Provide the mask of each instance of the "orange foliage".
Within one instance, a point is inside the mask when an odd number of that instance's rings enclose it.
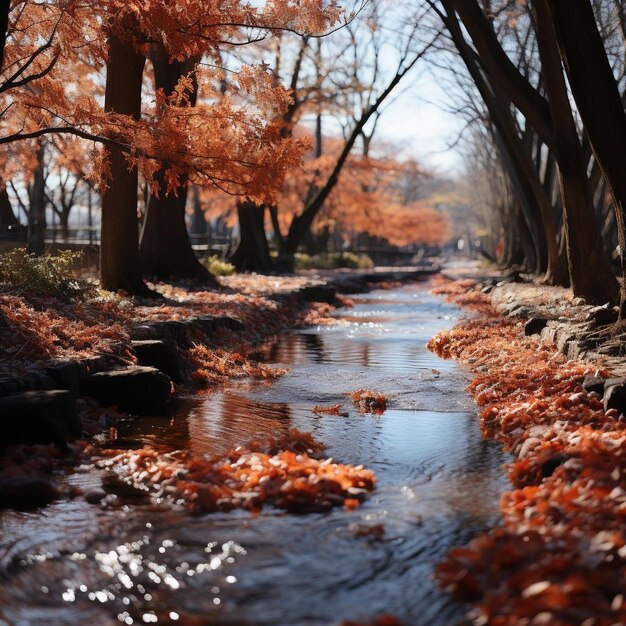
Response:
[[[308,434],[292,429],[283,435],[263,442],[254,441],[211,459],[193,458],[187,451],[164,454],[149,448],[118,453],[113,458],[100,462],[101,466],[111,469],[126,483],[147,491],[156,499],[167,497],[174,503],[180,503],[192,509],[206,511],[224,511],[240,508],[256,511],[267,504],[293,512],[302,513],[327,510],[335,506],[358,504],[374,488],[375,480],[373,473],[358,466],[336,464],[330,459],[318,459],[325,446]]]
[[[24,170],[33,171],[36,137],[50,132],[75,134],[93,166],[90,175],[102,182],[108,173],[106,150],[92,146],[113,141],[122,146],[130,164],[138,166],[155,193],[159,191],[153,175],[166,163],[165,182],[167,191],[175,190],[183,179],[211,185],[235,193],[270,200],[287,169],[297,166],[308,142],[281,136],[281,116],[292,100],[288,90],[276,84],[264,66],[244,66],[232,79],[232,95],[221,91],[222,72],[207,63],[198,66],[196,77],[200,86],[201,99],[195,107],[188,106],[192,76],[183,76],[171,97],[159,91],[144,103],[141,120],[103,110],[101,95],[110,34],[130,42],[144,55],[150,46],[156,46],[171,60],[200,59],[203,55],[214,56],[218,47],[226,41],[244,44],[251,28],[273,31],[283,29],[316,34],[338,21],[343,14],[335,3],[318,0],[272,0],[255,7],[239,0],[183,0],[173,3],[161,0],[131,1],[113,0],[80,2],[17,0],[11,4],[4,66],[0,81],[4,88],[0,98],[2,124],[0,166],[5,180]]]
[[[360,389],[349,394],[353,402],[362,414],[371,413],[379,415],[383,413],[386,409],[387,399],[384,395],[370,389]]]
[[[389,155],[378,157],[368,157],[350,156],[343,168],[338,182],[325,203],[315,225],[317,231],[324,227],[343,232],[363,232],[386,238],[391,244],[402,246],[415,243],[430,245],[442,244],[449,236],[449,225],[447,216],[436,208],[434,198],[405,202],[402,196],[402,176],[424,176],[424,173],[414,161],[401,162]],[[310,186],[323,185],[330,173],[343,143],[338,140],[327,140],[326,153],[322,156],[305,162],[304,173],[299,171],[287,175],[279,196],[279,221],[283,230],[287,229],[292,218],[301,211]]]
[[[342,411],[342,405],[340,404],[329,406],[325,406],[315,405],[312,409],[314,413],[331,415],[344,416],[348,415],[347,413]]]
[[[44,300],[35,299],[31,302],[23,297],[0,294],[0,357],[4,360],[43,360],[58,357],[108,355],[116,355],[132,359],[128,350],[130,339],[121,322],[124,317],[123,312],[118,311],[118,320],[112,321],[106,306],[96,302],[67,305],[50,298],[45,299],[48,310],[42,309]]]
[[[250,360],[241,354],[220,349],[209,348],[204,345],[196,344],[187,353],[192,369],[192,380],[207,386],[215,386],[226,382],[230,379],[239,378],[248,378],[264,380],[270,382],[285,374],[286,370],[261,364]]]
[[[17,296],[0,293],[0,370],[18,370],[28,361],[44,361],[55,358],[80,358],[103,356],[118,364],[120,360],[132,362],[130,326],[164,320],[189,320],[197,317],[224,316],[235,318],[243,323],[242,330],[232,331],[225,328],[210,338],[215,354],[205,347],[191,352],[192,368],[204,370],[195,377],[206,384],[222,382],[229,376],[239,377],[248,376],[269,380],[282,372],[262,365],[257,365],[237,353],[267,337],[289,328],[335,322],[327,315],[334,307],[321,303],[301,304],[289,294],[306,283],[306,279],[251,276],[233,276],[223,280],[243,293],[231,293],[227,291],[190,291],[181,286],[155,285],[156,289],[166,297],[164,301],[144,300],[131,301],[116,295],[109,295],[71,304],[52,297],[41,298],[28,294]],[[208,340],[202,332],[187,338],[199,345]],[[222,350],[233,351],[232,357]],[[268,297],[279,293],[277,298]]]
[[[497,314],[492,307],[490,297],[482,292],[475,290],[476,284],[472,279],[451,280],[439,274],[431,280],[432,287],[430,292],[436,295],[447,295],[446,300],[453,303],[473,311],[479,312],[486,316],[493,316]]]
[[[354,535],[355,538],[366,538],[373,541],[383,541],[385,533],[385,528],[383,524],[379,523],[380,524],[374,524],[369,526],[365,525],[359,525],[355,528]]]
[[[428,346],[444,358],[454,357],[472,368],[475,376],[468,388],[481,408],[480,425],[485,436],[499,439],[516,456],[509,468],[509,477],[517,489],[504,494],[501,503],[503,525],[475,540],[467,547],[453,550],[436,571],[441,584],[465,600],[476,602],[482,622],[504,626],[530,622],[563,625],[590,623],[606,626],[626,621],[626,605],[622,604],[626,572],[626,535],[624,528],[626,505],[626,429],[614,410],[606,411],[599,399],[584,392],[581,384],[586,374],[597,373],[591,365],[567,360],[552,347],[524,336],[522,322],[497,318],[494,310],[490,317],[465,322],[450,331],[439,333]]]

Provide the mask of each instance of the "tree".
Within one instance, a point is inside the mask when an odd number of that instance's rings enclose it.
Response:
[[[597,28],[594,12],[588,0],[574,0],[567,5],[551,0],[536,0],[537,24],[547,31],[552,28],[551,36],[556,39],[578,109],[595,156],[609,188],[614,202],[620,245],[620,254],[623,272],[626,241],[624,214],[626,205],[626,117],[623,98],[620,94],[604,45]],[[621,18],[620,23],[624,30],[624,9],[622,3],[616,3]],[[626,296],[622,287],[622,302]]]
[[[140,11],[131,3],[114,0],[96,3],[38,2],[23,0],[21,10],[10,14],[4,81],[0,86],[0,95],[4,100],[0,114],[6,121],[0,143],[7,146],[31,141],[45,135],[70,134],[106,147],[111,163],[102,158],[98,174],[108,175],[103,201],[102,280],[104,287],[147,294],[139,269],[136,218],[136,182],[139,170],[151,186],[152,196],[171,193],[188,182],[212,184],[238,195],[269,197],[286,169],[296,164],[305,146],[282,137],[276,124],[266,123],[287,108],[290,98],[285,90],[273,84],[263,68],[242,68],[238,75],[239,88],[253,96],[255,106],[247,110],[225,97],[191,113],[177,99],[158,95],[153,106],[144,102],[143,116],[140,85],[146,41],[162,46],[168,61],[182,61],[213,53],[221,45],[240,45],[251,39],[260,39],[279,29],[320,33],[342,15],[335,2],[276,0],[255,8],[238,1],[230,3],[189,0],[173,4],[155,0],[143,3]],[[94,95],[87,95],[66,80],[69,74],[86,75],[108,70],[104,111]],[[120,57],[127,52],[130,63],[126,68]],[[122,87],[125,74],[129,80],[125,96]],[[3,165],[9,163],[8,147]]]
[[[111,181],[102,195],[101,249],[100,264],[101,284],[104,289],[115,291],[121,289],[134,294],[150,296],[151,292],[143,282],[137,245],[138,237],[137,199],[138,174],[137,168],[128,164],[120,147],[112,145],[109,149],[109,162]],[[105,93],[105,111],[118,113],[138,119],[141,113],[141,99],[142,81],[145,57],[138,53],[131,42],[122,40],[121,35],[112,34],[109,39],[109,58],[107,64],[107,77]]]
[[[190,242],[185,219],[185,210],[187,198],[187,184],[184,176],[176,190],[167,194],[163,191],[166,187],[164,167],[155,175],[160,189],[159,193],[150,195],[141,235],[140,254],[142,268],[145,274],[161,279],[176,278],[193,278],[209,284],[216,284],[210,272],[197,259]],[[185,61],[167,61],[162,49],[153,48],[150,56],[154,70],[155,87],[170,98],[175,92],[182,78],[191,78],[191,90],[182,101],[184,106],[195,106],[197,97],[198,86],[194,71],[198,59],[189,59]]]
[[[573,118],[567,98],[560,68],[549,65],[550,57],[546,41],[542,39],[542,75],[548,83],[549,94],[547,99],[522,75],[509,58],[498,41],[491,25],[477,1],[442,0],[448,19],[458,14],[470,36],[475,48],[482,71],[492,84],[492,91],[504,93],[524,116],[543,142],[552,150],[558,164],[568,247],[569,273],[574,292],[593,302],[616,301],[617,285],[597,228],[586,177],[581,144],[572,122]],[[549,77],[544,74],[547,68]]]

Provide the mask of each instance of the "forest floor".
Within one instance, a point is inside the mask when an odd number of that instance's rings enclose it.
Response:
[[[625,623],[624,582],[626,578],[626,458],[625,389],[622,329],[612,308],[587,306],[566,290],[520,281],[518,276],[507,276],[475,266],[459,268],[440,279],[435,291],[468,310],[468,318],[449,331],[444,331],[433,338],[428,347],[444,358],[455,358],[468,367],[474,376],[468,390],[480,408],[480,425],[484,436],[501,442],[515,459],[506,469],[513,488],[501,497],[501,525],[471,542],[468,546],[453,550],[436,571],[441,584],[457,597],[474,605],[476,623],[493,624],[607,625]]]

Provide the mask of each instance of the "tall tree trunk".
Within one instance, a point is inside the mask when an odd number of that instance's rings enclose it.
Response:
[[[140,257],[143,271],[147,274],[163,280],[173,278],[189,278],[216,285],[216,280],[204,265],[199,262],[193,250],[186,225],[185,210],[187,195],[187,184],[184,180],[175,192],[165,195],[164,170],[155,175],[161,189],[159,196],[151,195],[148,204],[140,244]],[[150,56],[154,69],[156,89],[163,89],[166,94],[172,94],[181,77],[193,71],[196,62],[192,59],[184,62],[170,62],[160,50]],[[197,85],[194,79],[194,87],[190,97],[190,105],[194,106],[197,95]]]
[[[533,126],[543,141],[554,150],[561,169],[564,184],[562,188],[566,216],[569,221],[567,234],[586,237],[580,251],[573,240],[567,252],[578,257],[570,260],[570,267],[579,275],[570,277],[578,295],[595,302],[605,302],[615,300],[615,283],[594,221],[589,214],[588,190],[586,186],[586,173],[583,168],[583,182],[576,175],[581,166],[581,151],[578,139],[573,143],[569,127],[569,118],[554,120],[554,106],[565,112],[561,102],[549,103],[520,73],[507,56],[498,41],[491,25],[476,0],[451,0],[462,19],[480,56],[480,61],[494,82],[494,88],[502,91],[514,103]],[[562,90],[556,90],[557,84],[552,82],[553,95],[560,96]],[[568,107],[567,113],[571,119],[571,111]],[[557,121],[560,127],[554,129]]]
[[[14,213],[6,187],[0,188],[0,226],[10,226],[19,224],[19,221]]]
[[[545,279],[549,284],[568,285],[568,275],[567,268],[559,254],[552,214],[552,207],[541,183],[538,172],[534,165],[531,154],[525,148],[516,130],[509,103],[496,88],[492,86],[476,63],[476,57],[465,41],[457,19],[449,2],[443,2],[449,9],[447,25],[454,42],[487,108],[490,117],[498,132],[502,146],[506,153],[504,157],[509,164],[508,169],[520,196],[528,228],[534,240],[537,251],[540,256],[545,252],[545,265],[542,259],[540,264],[546,272]]]
[[[185,208],[187,196],[187,187],[181,186],[178,190],[178,195],[157,196],[153,195],[150,198],[141,240],[140,255],[143,270],[145,274],[163,280],[174,278],[189,278],[213,285],[218,283],[206,267],[199,262],[192,247],[185,220]],[[159,184],[163,185],[162,171],[156,175]]]
[[[624,213],[626,209],[626,115],[623,102],[601,37],[598,31],[592,6],[588,0],[537,0],[538,4],[547,7],[555,31],[561,57],[565,66],[575,101],[596,158],[604,175],[614,200],[623,269],[626,241]],[[626,295],[622,285],[622,301]]]
[[[537,38],[542,66],[542,71],[554,132],[554,147],[558,166],[559,180],[564,206],[564,218],[571,284],[574,294],[595,303],[616,302],[619,296],[619,288],[608,259],[598,229],[586,172],[586,165],[571,108],[554,33],[550,23],[550,15],[545,5],[540,1],[535,4]]]
[[[64,241],[67,241],[69,238],[69,211],[62,211],[59,216],[59,223],[61,232],[61,236]]]
[[[192,189],[193,221],[192,219],[192,233],[196,235],[207,235],[210,231],[210,226],[202,209],[198,187],[194,186]]]
[[[0,72],[3,68],[4,54],[9,18],[11,0],[0,0]]]
[[[253,271],[261,273],[273,273],[276,269],[270,254],[269,246],[265,232],[264,221],[266,206],[249,201],[238,201],[237,207],[238,218],[240,230],[240,239],[237,248],[229,260],[239,271]]]
[[[30,195],[28,234],[28,252],[39,256],[43,254],[45,250],[46,208],[44,166],[44,151],[43,146],[40,142],[38,146],[36,155],[37,163]]]
[[[101,285],[104,289],[115,291],[121,289],[136,295],[153,295],[142,279],[138,245],[138,218],[137,214],[138,186],[138,174],[136,168],[130,168],[121,149],[113,144],[109,147],[111,179],[102,197],[101,240],[100,263]],[[141,91],[145,57],[139,54],[130,43],[112,34],[109,38],[109,50],[105,94],[105,110],[140,118],[141,110]]]

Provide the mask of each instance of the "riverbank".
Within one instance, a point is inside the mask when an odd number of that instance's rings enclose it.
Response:
[[[428,272],[413,267],[372,271],[347,271],[286,277],[241,275],[221,279],[221,290],[202,291],[183,285],[155,285],[163,300],[135,300],[116,295],[100,295],[78,303],[26,294],[0,293],[0,346],[0,407],[3,441],[6,448],[0,480],[0,506],[33,507],[72,492],[60,493],[51,475],[73,465],[93,436],[101,443],[115,444],[115,423],[129,413],[135,415],[165,413],[178,391],[196,387],[217,388],[234,379],[257,379],[269,382],[284,371],[259,362],[258,344],[271,336],[294,328],[334,322],[327,315],[335,306],[350,303],[340,292],[359,293],[373,286],[419,278]]]
[[[475,271],[470,278],[466,270],[461,280],[442,281],[434,290],[473,312],[471,317],[451,330],[437,334],[428,346],[443,358],[453,358],[468,366],[474,377],[467,389],[481,408],[480,423],[484,436],[500,441],[515,457],[507,472],[514,489],[504,494],[501,503],[502,523],[473,541],[467,546],[452,551],[438,569],[440,583],[457,597],[475,605],[474,623],[486,624],[608,625],[626,622],[623,593],[626,576],[626,433],[623,412],[623,382],[618,378],[625,364],[618,328],[610,325],[614,312],[607,307],[588,307],[564,290],[518,282],[518,276],[486,276]]]

